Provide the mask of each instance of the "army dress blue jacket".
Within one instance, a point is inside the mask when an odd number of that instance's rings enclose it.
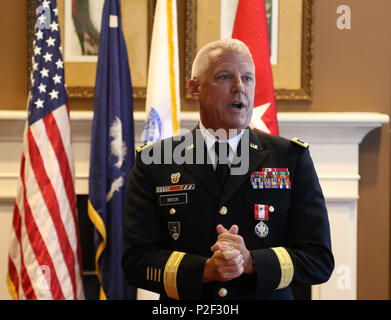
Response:
[[[293,299],[290,284],[310,285],[322,283],[328,280],[334,268],[334,261],[331,249],[329,222],[324,198],[307,144],[296,140],[289,140],[248,129],[248,143],[239,142],[238,150],[248,151],[248,171],[244,174],[229,176],[222,191],[219,185],[211,163],[197,164],[196,154],[205,146],[197,128],[175,141],[171,138],[138,149],[136,163],[131,172],[123,220],[123,250],[122,267],[127,280],[133,286],[159,293],[161,299],[209,300],[230,299]],[[202,282],[205,261],[214,254],[210,249],[217,239],[216,227],[220,223],[227,229],[234,224],[238,225],[240,234],[253,257],[255,272],[226,282]],[[170,157],[163,158],[177,147],[194,160],[189,163],[171,163]],[[156,163],[149,163],[154,154]]]

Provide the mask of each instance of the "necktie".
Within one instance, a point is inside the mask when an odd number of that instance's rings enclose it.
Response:
[[[215,173],[219,182],[221,188],[223,189],[224,186],[229,174],[228,158],[229,150],[229,146],[227,142],[223,142],[219,143],[217,140],[214,147],[217,159],[218,159],[216,166]]]

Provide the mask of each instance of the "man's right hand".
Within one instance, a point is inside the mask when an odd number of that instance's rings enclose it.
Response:
[[[227,247],[222,250],[216,250],[211,258],[207,260],[205,265],[203,277],[203,282],[216,281],[225,282],[240,276],[244,270],[244,260],[240,250],[232,249],[227,243]]]

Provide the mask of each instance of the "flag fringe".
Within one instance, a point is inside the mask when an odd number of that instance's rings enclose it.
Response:
[[[168,43],[168,53],[169,63],[170,83],[171,107],[173,130],[174,135],[179,135],[179,124],[177,110],[177,101],[176,82],[176,78],[174,64],[175,61],[174,40],[173,38],[174,36],[173,13],[172,0],[167,0],[166,4],[167,6],[167,21]]]
[[[11,279],[9,274],[8,271],[6,275],[7,287],[8,285],[8,290],[13,300],[19,300],[19,297],[16,291],[14,284]]]
[[[95,262],[96,271],[97,275],[100,285],[100,300],[107,300],[106,294],[105,294],[103,286],[102,281],[101,271],[99,263],[99,259],[105,248],[106,247],[107,239],[105,224],[100,216],[96,211],[93,206],[89,198],[88,200],[88,215],[91,221],[100,234],[102,238],[102,242],[99,245],[96,251]]]

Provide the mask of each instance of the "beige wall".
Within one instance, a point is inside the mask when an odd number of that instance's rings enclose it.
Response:
[[[311,102],[278,102],[278,112],[303,111],[353,111],[382,112],[390,115],[391,81],[391,39],[390,35],[391,25],[391,0],[374,0],[370,2],[363,0],[315,0],[313,98]],[[372,132],[365,138],[360,147],[360,196],[358,208],[358,299],[390,299],[390,127],[387,125]],[[25,109],[27,95],[26,18],[26,1],[2,1],[2,9],[0,13],[0,42],[2,46],[0,52],[0,109]],[[336,8],[342,4],[349,5],[352,13],[352,29],[343,31],[336,29]],[[136,102],[138,110],[143,107],[143,100]],[[184,12],[184,6],[180,4],[180,12]],[[183,17],[178,18],[183,22]],[[182,38],[184,33],[180,31]],[[183,43],[181,49],[183,54]]]
[[[26,109],[27,89],[27,45],[26,41],[27,37],[26,8],[26,1],[2,1],[0,13],[0,40],[1,44],[0,55],[0,109]]]
[[[388,15],[391,8],[390,0],[375,0],[369,5],[365,0],[327,1],[315,0],[313,34],[314,41],[313,74],[313,97],[311,102],[278,102],[278,112],[304,111],[313,112],[336,112],[341,111],[390,113],[390,100],[391,70],[390,66],[391,40],[386,35],[391,26]],[[360,147],[360,175],[361,173],[358,227],[358,298],[363,299],[390,299],[390,199],[390,147],[389,124],[367,135]],[[352,29],[343,31],[336,28],[337,7],[342,4],[350,6],[352,14]],[[203,30],[209,30],[204,25]]]
[[[387,0],[375,0],[370,2],[363,0],[350,0],[339,1],[335,0],[321,1],[315,2],[313,98],[310,103],[278,103],[278,111],[358,111],[390,113],[391,83],[391,38],[388,33],[391,28],[391,2]],[[370,133],[360,145],[360,197],[358,205],[358,299],[390,299],[390,137],[389,124]],[[343,31],[336,29],[336,8],[342,4],[349,5],[352,13],[352,29]]]

